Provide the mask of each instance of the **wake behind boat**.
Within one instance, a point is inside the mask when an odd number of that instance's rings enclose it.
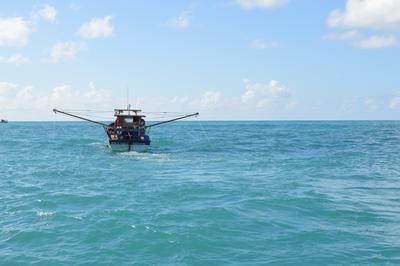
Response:
[[[138,109],[131,109],[130,109],[129,105],[127,109],[114,109],[115,122],[108,124],[97,121],[81,116],[72,113],[54,109],[53,112],[62,114],[96,124],[103,126],[106,136],[106,142],[108,147],[115,151],[123,152],[132,151],[146,151],[151,142],[149,135],[149,129],[152,127],[171,122],[199,115],[197,112],[185,115],[168,120],[155,123],[150,125],[146,125],[145,116],[141,113],[142,111]]]

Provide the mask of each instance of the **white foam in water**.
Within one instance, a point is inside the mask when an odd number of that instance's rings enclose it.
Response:
[[[133,151],[128,151],[130,152],[124,152],[118,153],[122,156],[125,156],[134,157],[138,159],[144,159],[142,160],[153,159],[168,160],[170,159],[170,155],[165,153],[149,153]]]
[[[47,218],[45,217],[51,216],[55,213],[54,212],[38,211],[36,211],[36,214],[37,216]]]

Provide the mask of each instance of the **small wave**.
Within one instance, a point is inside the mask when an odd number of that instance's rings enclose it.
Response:
[[[144,152],[131,151],[127,152],[123,152],[119,153],[121,156],[132,157],[139,159],[146,160],[150,159],[169,160],[170,158],[170,154],[162,153],[154,153]]]
[[[36,214],[37,216],[46,218],[55,214],[55,212],[38,211],[37,211],[36,210]]]
[[[89,146],[103,146],[104,145],[104,141],[95,141],[97,142],[93,142],[86,144]]]
[[[126,156],[142,157],[147,154],[143,152],[132,151],[128,151],[130,152],[120,152],[119,155]]]

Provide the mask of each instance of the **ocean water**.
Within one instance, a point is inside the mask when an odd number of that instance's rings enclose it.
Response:
[[[78,122],[14,123],[0,124],[0,265],[263,265],[400,265],[400,122],[387,121],[381,122],[180,122],[153,128],[151,132],[152,146],[147,153],[112,153],[105,147],[103,131],[99,126]]]

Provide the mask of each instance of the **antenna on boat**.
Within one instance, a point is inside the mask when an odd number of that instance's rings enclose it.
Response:
[[[129,112],[130,109],[129,96],[129,89],[127,86],[127,106],[128,114],[130,114],[130,110]]]

